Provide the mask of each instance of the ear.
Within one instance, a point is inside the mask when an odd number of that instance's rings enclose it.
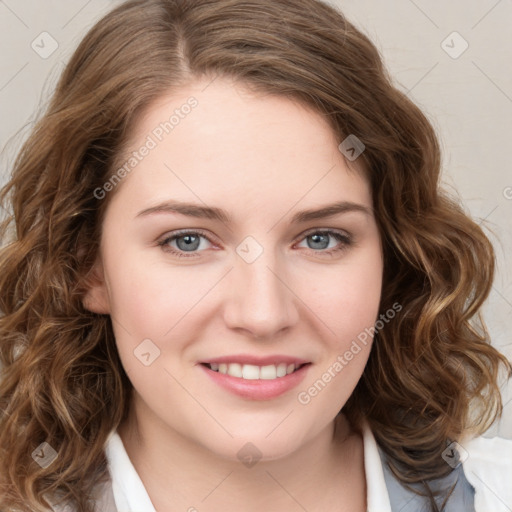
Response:
[[[86,291],[82,300],[84,308],[92,312],[100,314],[110,314],[110,302],[107,285],[105,279],[103,265],[100,257],[99,257],[85,280],[85,287]]]

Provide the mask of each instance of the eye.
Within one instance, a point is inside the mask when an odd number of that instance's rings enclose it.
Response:
[[[312,231],[303,236],[304,240],[308,248],[313,250],[314,252],[318,252],[329,255],[345,250],[352,244],[352,239],[347,233],[330,230],[315,230],[317,231]]]
[[[206,241],[206,245],[212,244],[211,240],[202,232],[198,231],[180,231],[168,236],[167,236],[158,243],[164,251],[169,252],[179,257],[194,257],[195,253],[200,252],[199,249],[202,250],[206,249],[204,241]]]
[[[172,254],[178,257],[195,257],[201,251],[209,248],[213,243],[207,235],[201,231],[181,230],[165,237],[157,243],[163,250]],[[352,239],[349,234],[328,229],[322,230],[318,230],[304,234],[301,239],[307,244],[307,248],[315,253],[319,253],[323,255],[332,255],[348,248],[352,243]]]

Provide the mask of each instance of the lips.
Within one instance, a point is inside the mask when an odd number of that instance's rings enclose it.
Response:
[[[295,364],[298,366],[309,362],[307,360],[291,356],[276,354],[278,355],[271,355],[262,357],[246,354],[241,354],[237,355],[223,356],[204,360],[200,362],[206,364],[216,363],[218,364],[223,363],[230,364],[228,363],[250,364],[258,366],[263,366],[273,364],[280,364],[284,363],[289,364]]]
[[[304,378],[311,363],[303,359],[289,356],[279,355],[263,357],[258,357],[247,355],[235,355],[233,356],[220,357],[203,361],[199,365],[213,381],[225,389],[239,396],[253,400],[267,400],[275,398],[296,386]]]

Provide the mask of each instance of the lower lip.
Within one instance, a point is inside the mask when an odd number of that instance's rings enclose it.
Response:
[[[306,364],[292,373],[285,376],[270,380],[262,379],[256,379],[252,380],[239,378],[211,370],[206,366],[202,364],[199,365],[214,382],[232,393],[241,397],[253,400],[269,400],[277,397],[296,387],[304,379],[311,364]]]

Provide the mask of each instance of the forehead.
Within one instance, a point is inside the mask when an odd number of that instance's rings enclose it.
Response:
[[[295,202],[307,200],[311,202],[349,200],[371,205],[370,190],[356,161],[350,168],[338,148],[340,141],[327,120],[319,113],[283,96],[255,93],[229,79],[217,78],[213,82],[198,80],[179,90],[160,97],[145,112],[133,127],[123,164],[130,159],[133,166],[128,165],[129,171],[120,188],[126,189],[125,198],[136,204],[169,199],[192,200],[212,204],[237,205],[246,211],[261,209],[263,201],[291,206]]]

